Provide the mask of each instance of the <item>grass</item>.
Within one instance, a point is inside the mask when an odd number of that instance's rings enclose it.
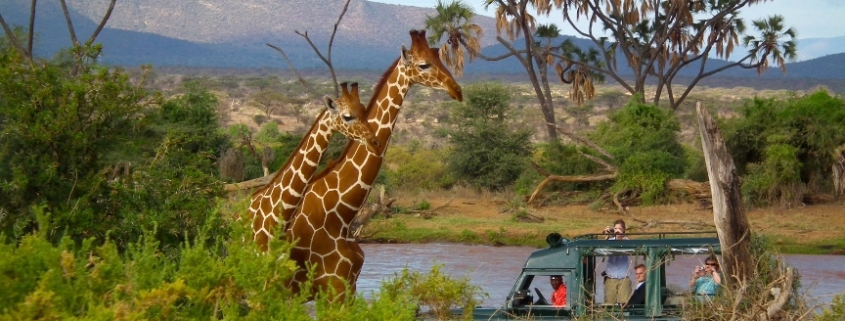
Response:
[[[427,200],[436,215],[426,218],[416,214],[396,214],[390,219],[375,219],[366,225],[362,234],[364,242],[421,243],[439,242],[473,244],[544,247],[546,236],[555,231],[569,238],[582,234],[595,233],[619,218],[626,219],[630,232],[715,231],[712,211],[699,209],[695,204],[676,204],[631,208],[631,212],[636,219],[619,214],[616,210],[588,205],[556,205],[533,208],[528,207],[516,208],[512,203],[513,193],[494,194],[490,193],[478,194],[463,190],[454,190],[447,192],[427,192],[410,197],[398,196],[397,206],[411,207],[421,199]],[[753,232],[768,236],[779,251],[785,254],[845,254],[841,249],[845,248],[845,216],[841,215],[845,209],[841,204],[827,204],[788,209],[770,208],[747,209],[749,223]],[[542,223],[530,223],[514,221],[514,216],[522,211],[545,219]],[[643,222],[664,222],[647,228]]]

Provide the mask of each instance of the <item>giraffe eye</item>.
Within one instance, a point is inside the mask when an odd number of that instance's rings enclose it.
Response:
[[[419,67],[421,70],[425,70],[431,67],[431,65],[426,63],[422,64],[420,64]]]
[[[354,116],[348,115],[344,114],[346,115],[342,115],[342,119],[346,122],[350,122],[354,120],[355,119]]]

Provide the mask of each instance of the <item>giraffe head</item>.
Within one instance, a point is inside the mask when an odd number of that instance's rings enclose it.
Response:
[[[334,130],[337,130],[349,138],[357,141],[364,145],[370,150],[376,152],[380,145],[367,121],[366,108],[362,105],[360,101],[357,81],[351,84],[351,91],[349,90],[347,82],[341,83],[342,95],[337,99],[333,99],[327,96],[323,98],[329,114],[330,124]]]
[[[430,48],[427,42],[425,34],[425,30],[411,30],[410,34],[412,42],[409,50],[403,44],[399,62],[399,66],[403,67],[405,76],[409,77],[412,83],[417,83],[429,87],[445,90],[455,100],[462,101],[462,91],[452,75],[449,71],[443,64],[440,58],[439,48]]]

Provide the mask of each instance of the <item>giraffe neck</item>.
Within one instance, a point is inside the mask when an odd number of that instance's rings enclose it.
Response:
[[[405,96],[409,90],[411,85],[410,79],[404,73],[404,67],[396,62],[376,86],[374,94],[368,106],[368,120],[381,147],[377,153],[368,149],[363,145],[355,141],[349,141],[339,161],[316,176],[311,182],[323,181],[322,182],[332,181],[330,188],[338,191],[340,198],[340,204],[325,204],[327,211],[324,215],[337,215],[342,222],[343,232],[343,237],[358,211],[365,201],[375,181],[383,161],[383,157],[386,150],[394,127]],[[299,212],[305,212],[300,207]]]
[[[329,127],[331,115],[324,110],[318,117],[286,162],[275,174],[271,181],[252,195],[250,209],[253,221],[254,240],[264,249],[273,237],[273,231],[276,226],[281,223],[281,231],[285,230],[289,225],[297,206],[301,200],[308,183],[314,175],[334,133]]]

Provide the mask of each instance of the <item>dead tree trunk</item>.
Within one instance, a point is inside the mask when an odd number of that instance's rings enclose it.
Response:
[[[845,144],[836,149],[833,154],[833,163],[832,168],[833,174],[834,196],[837,199],[845,199]]]
[[[696,106],[703,149],[710,183],[714,220],[720,242],[722,253],[722,264],[729,286],[734,286],[745,283],[751,276],[752,270],[750,252],[750,229],[741,196],[740,183],[733,160],[726,148],[721,132],[709,112],[698,102]]]

